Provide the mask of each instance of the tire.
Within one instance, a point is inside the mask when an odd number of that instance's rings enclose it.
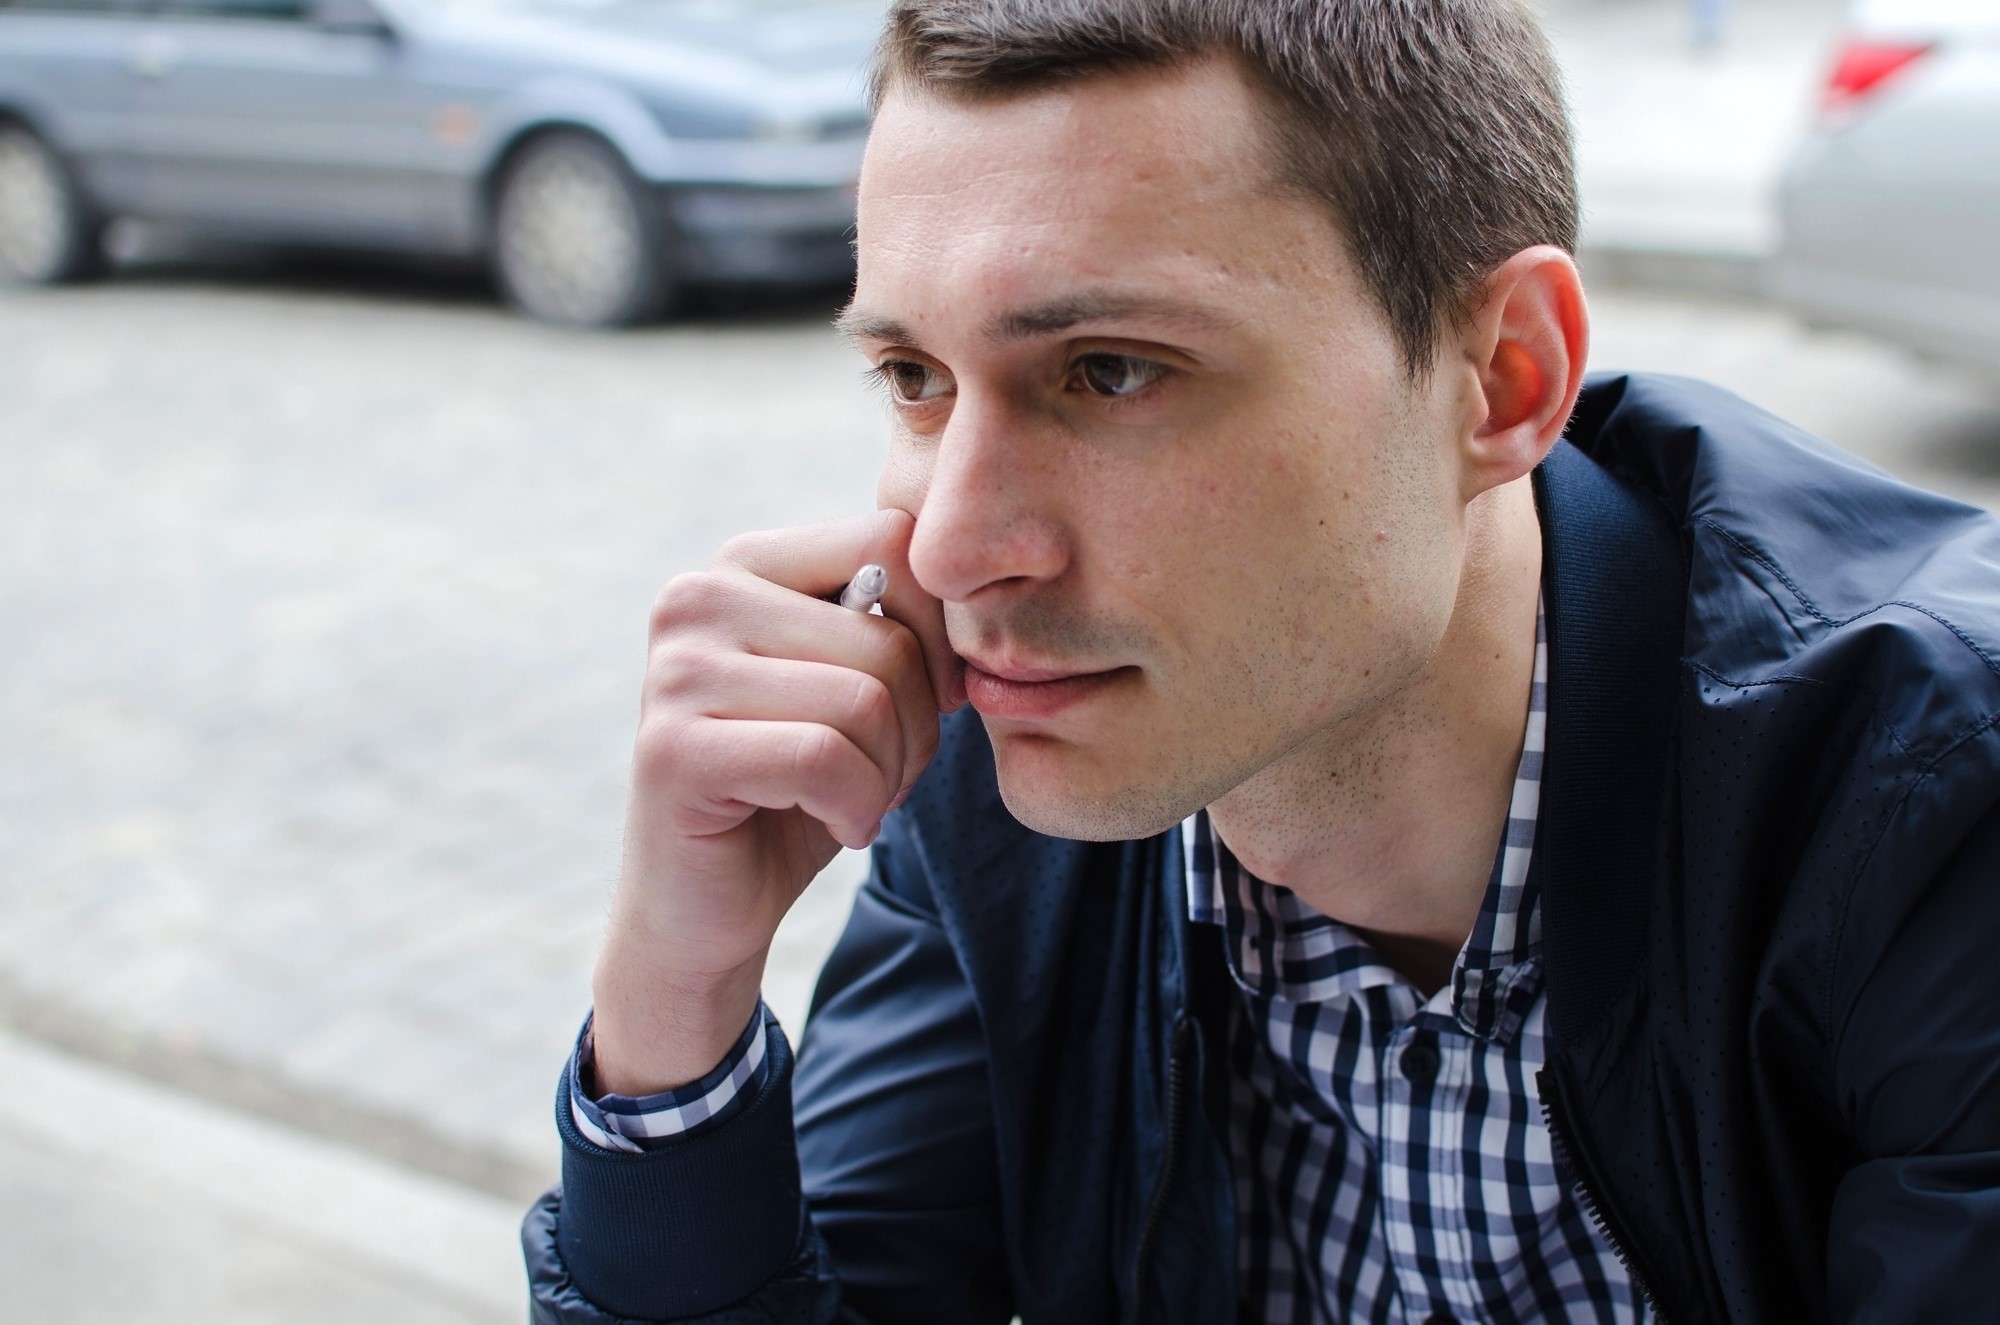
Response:
[[[95,211],[66,164],[38,135],[20,124],[0,120],[0,281],[42,285],[61,284],[94,275],[101,267],[100,225]]]
[[[494,196],[492,260],[496,279],[510,303],[528,316],[548,323],[584,327],[627,326],[657,316],[666,306],[672,287],[665,220],[657,201],[638,181],[621,156],[601,139],[579,132],[560,132],[533,139],[504,167]]]

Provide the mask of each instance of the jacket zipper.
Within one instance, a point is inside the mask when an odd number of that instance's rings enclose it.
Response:
[[[1578,1151],[1569,1144],[1561,1080],[1545,1067],[1536,1073],[1536,1082],[1545,1124],[1550,1134],[1552,1153],[1559,1170],[1569,1174],[1587,1215],[1641,1294],[1651,1318],[1660,1325],[1669,1325],[1669,1319],[1653,1287],[1613,1229],[1603,1209],[1588,1169],[1577,1161]]]
[[[1156,1233],[1165,1212],[1169,1190],[1177,1174],[1185,1129],[1184,1108],[1187,1045],[1191,1037],[1191,1024],[1184,1013],[1176,1018],[1168,1073],[1166,1123],[1166,1149],[1159,1178],[1148,1204],[1136,1252],[1133,1277],[1133,1297],[1126,1316],[1127,1325],[1139,1325],[1146,1288],[1146,1278]]]

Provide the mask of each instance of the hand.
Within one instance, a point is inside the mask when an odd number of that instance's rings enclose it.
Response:
[[[939,714],[963,704],[962,671],[946,640],[941,605],[918,587],[906,560],[915,519],[895,510],[819,526],[743,536],[728,543],[707,571],[678,577],[664,589],[653,612],[623,864],[596,978],[595,1044],[598,1088],[624,1094],[654,1093],[699,1078],[724,1057],[754,1010],[770,940],[789,906],[842,845],[860,849],[874,840],[884,815],[904,798],[937,748]],[[891,580],[878,618],[827,601],[868,561],[886,566]]]

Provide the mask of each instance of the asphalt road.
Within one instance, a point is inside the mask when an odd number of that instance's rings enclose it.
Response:
[[[549,1092],[587,999],[587,975],[612,878],[646,610],[657,587],[738,530],[829,517],[869,506],[882,422],[852,355],[824,329],[830,302],[700,319],[616,337],[568,334],[521,323],[455,281],[320,269],[223,275],[162,270],[80,290],[0,295],[0,874],[0,1018],[203,1093],[329,1132],[513,1197],[553,1171]],[[1814,334],[1756,307],[1613,291],[1596,294],[1597,363],[1708,376],[1903,475],[1990,506],[2000,501],[2000,404],[1965,381],[1858,337]],[[858,864],[845,857],[789,925],[772,974],[773,1005],[794,1025]]]

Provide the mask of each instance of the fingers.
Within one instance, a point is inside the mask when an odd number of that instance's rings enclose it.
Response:
[[[687,724],[665,748],[672,749],[671,784],[679,789],[685,829],[694,834],[727,831],[743,821],[747,807],[782,811],[797,808],[819,822],[841,845],[858,850],[872,843],[894,789],[877,765],[859,746],[831,726],[813,722],[699,719]]]
[[[937,712],[952,712],[965,702],[962,665],[948,645],[941,602],[922,591],[909,565],[907,556],[916,521],[908,512],[893,509],[818,525],[738,536],[725,546],[716,561],[716,570],[737,569],[813,598],[828,598],[838,592],[860,566],[874,561],[889,571],[889,587],[882,601],[883,616],[907,626],[920,644]]]
[[[741,536],[727,544],[709,571],[676,578],[655,603],[637,776],[647,803],[678,808],[679,831],[717,843],[758,809],[801,810],[845,846],[865,846],[877,833],[882,816],[907,793],[937,749],[939,712],[964,702],[960,669],[945,637],[942,607],[917,584],[906,555],[915,521],[905,512],[891,511],[807,528]],[[828,601],[864,563],[883,564],[891,577],[881,616],[859,613]]]
[[[778,920],[838,844],[858,849],[873,843],[884,816],[909,791],[938,746],[940,710],[964,702],[959,666],[946,641],[941,605],[924,593],[908,566],[913,517],[893,510],[821,526],[738,537],[707,571],[675,578],[654,604],[618,907],[638,948],[608,946],[599,980],[615,988],[620,973],[639,969],[651,989],[662,974],[709,983],[747,971],[751,995]],[[742,1020],[733,1010],[706,1020],[676,1049],[676,1028],[648,1027],[617,1041],[617,1052],[652,1066],[635,1079],[681,1081],[686,1063],[709,1063],[716,1025],[734,1034]],[[827,601],[868,562],[880,563],[891,576],[881,616],[858,613]],[[623,1003],[599,1000],[609,1038]]]
[[[938,713],[921,646],[914,633],[897,621],[848,610],[744,574],[724,573],[682,577],[667,587],[656,610],[653,656],[649,668],[648,704],[715,717],[755,717],[826,722],[884,758],[884,773],[899,794],[915,781],[937,746]],[[888,700],[880,715],[891,731],[879,736],[873,729],[877,691]],[[796,670],[787,664],[818,665]]]
[[[711,569],[738,569],[810,597],[829,598],[847,582],[857,568],[871,560],[883,561],[873,553],[894,546],[897,522],[887,517],[902,513],[878,512],[811,525],[738,535],[723,546]]]
[[[669,657],[658,670],[655,682],[677,710],[692,717],[722,720],[789,721],[821,724],[840,732],[871,761],[893,798],[913,782],[936,745],[936,715],[920,705],[928,702],[928,688],[920,684],[904,688],[920,693],[921,701],[914,711],[907,700],[900,705],[890,686],[873,672],[854,667],[743,653],[720,653],[684,661]]]

